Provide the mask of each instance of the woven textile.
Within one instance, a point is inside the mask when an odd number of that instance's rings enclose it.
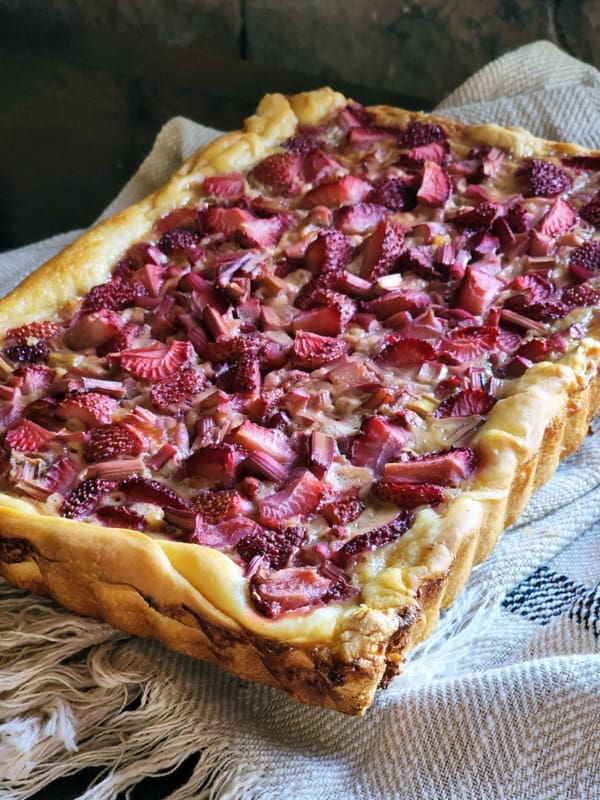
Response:
[[[591,434],[578,452],[562,464],[552,481],[538,492],[517,525],[505,533],[492,557],[475,569],[463,594],[443,616],[433,636],[410,655],[404,675],[378,696],[373,707],[362,720],[297,705],[270,689],[240,682],[212,666],[171,653],[155,643],[125,636],[100,623],[65,612],[49,601],[24,594],[0,582],[0,799],[17,800],[29,797],[58,778],[91,766],[105,769],[83,797],[89,800],[109,800],[148,777],[172,770],[194,753],[198,757],[188,782],[170,796],[175,800],[206,797],[263,800],[369,800],[377,798],[505,798],[515,800],[600,797],[599,742],[600,722],[600,431]],[[565,55],[548,42],[526,46],[490,64],[451,95],[440,107],[444,113],[468,122],[492,121],[525,126],[539,135],[600,147],[600,72]],[[218,133],[182,118],[167,123],[146,160],[106,213],[125,207],[163,182],[181,160]],[[0,256],[0,289],[7,292],[20,278],[75,237],[72,233]]]

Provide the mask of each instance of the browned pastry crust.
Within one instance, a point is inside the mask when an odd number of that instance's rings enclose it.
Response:
[[[123,631],[160,640],[170,649],[216,663],[239,677],[276,687],[298,701],[359,715],[371,704],[375,691],[397,673],[407,651],[430,634],[440,614],[459,594],[474,565],[491,553],[502,531],[518,517],[534,490],[550,478],[561,459],[579,447],[600,404],[600,343],[590,335],[560,361],[539,363],[513,382],[510,394],[497,403],[474,443],[480,464],[475,483],[439,515],[430,509],[420,512],[413,529],[376,559],[365,559],[358,572],[363,591],[360,603],[333,604],[307,612],[266,620],[248,604],[247,587],[239,567],[221,552],[200,546],[154,538],[128,530],[117,531],[38,513],[32,504],[10,495],[0,495],[0,574],[19,587],[52,597],[68,609],[105,620]],[[31,275],[0,304],[0,329],[48,317],[108,277],[111,268],[131,244],[148,236],[154,220],[189,201],[194,188],[208,175],[245,170],[266,156],[301,123],[314,125],[348,101],[330,89],[288,97],[267,95],[241,132],[225,135],[187,160],[166,186],[134,206],[101,223]],[[503,129],[490,125],[468,127],[444,119],[445,129],[467,148],[478,142],[500,146],[519,157],[586,154],[576,145],[543,141],[520,129]],[[376,109],[378,116],[400,126],[423,115],[385,107]]]

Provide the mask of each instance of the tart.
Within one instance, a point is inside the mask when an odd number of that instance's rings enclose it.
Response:
[[[225,135],[189,159],[163,189],[97,226],[40,268],[0,303],[0,574],[17,586],[53,597],[68,609],[104,619],[123,631],[158,639],[176,651],[211,661],[242,678],[274,686],[298,701],[362,715],[377,692],[399,671],[407,650],[426,637],[465,583],[473,565],[490,554],[501,532],[517,518],[532,493],[582,441],[599,400],[600,153],[535,138],[523,129],[475,126],[387,107],[363,108],[329,89],[291,96],[267,95],[241,132]]]

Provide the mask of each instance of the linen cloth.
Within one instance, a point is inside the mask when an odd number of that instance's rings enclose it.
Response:
[[[505,798],[513,800],[599,797],[600,665],[600,429],[558,469],[554,479],[537,493],[518,523],[504,535],[492,557],[475,569],[461,597],[444,613],[433,636],[410,655],[403,675],[382,693],[362,720],[297,705],[273,690],[241,682],[210,665],[168,652],[158,644],[120,634],[102,623],[78,617],[45,600],[21,593],[0,581],[0,799],[26,799],[56,779],[86,767],[104,767],[104,771],[82,797],[88,800],[109,800],[145,778],[173,770],[189,756],[191,776],[171,797],[177,800],[203,797],[310,800],[369,800],[377,798]],[[444,114],[466,121],[521,125],[542,136],[600,147],[600,73],[541,41],[508,54],[478,72],[439,106]],[[181,160],[218,133],[178,117],[164,126],[150,155],[106,212],[127,206],[166,180]],[[5,291],[77,235],[72,233],[0,256],[0,288]],[[157,797],[151,783],[143,796]]]

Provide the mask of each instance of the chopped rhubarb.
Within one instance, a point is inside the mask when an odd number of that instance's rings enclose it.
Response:
[[[295,454],[285,434],[276,429],[266,428],[246,420],[243,424],[230,434],[229,439],[234,443],[241,446],[251,453],[255,451],[262,451],[281,463],[287,463],[294,460]]]
[[[277,483],[281,483],[288,478],[290,471],[289,467],[264,451],[258,450],[254,450],[244,462],[244,468],[250,472]]]
[[[286,612],[292,611],[297,612],[307,610],[322,603],[334,584],[332,580],[319,574],[315,567],[293,567],[272,573],[262,569],[258,570],[250,581],[251,598],[258,611],[269,618],[275,618]]]
[[[220,444],[208,445],[198,448],[186,460],[184,466],[185,474],[189,477],[196,477],[205,479],[213,485],[219,484],[225,486],[231,486],[240,475],[241,465],[248,454],[246,450],[233,444],[222,443]]]
[[[398,462],[386,464],[383,472],[384,479],[407,483],[430,483],[447,487],[454,487],[459,485],[473,474],[475,467],[475,456],[472,450],[465,448],[457,448],[415,457],[410,457]]]
[[[410,434],[402,427],[394,424],[382,417],[374,416],[368,418],[362,423],[360,431],[352,444],[351,453],[351,460],[354,465],[371,469],[376,474],[380,472],[386,463],[396,457],[406,446],[410,438]]]
[[[311,434],[310,447],[310,467],[319,479],[324,479],[333,461],[335,450],[335,441],[331,436],[319,431],[315,431]]]

